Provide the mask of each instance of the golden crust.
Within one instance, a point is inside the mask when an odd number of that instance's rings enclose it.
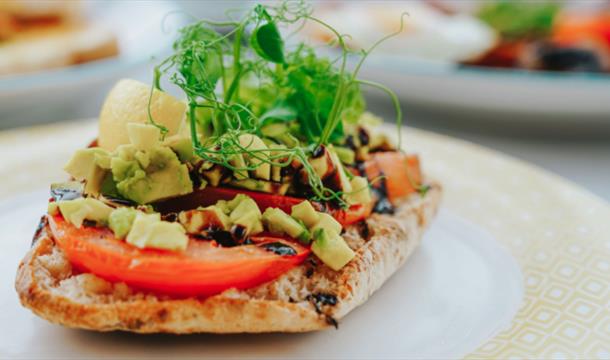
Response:
[[[22,304],[39,316],[52,322],[71,327],[103,331],[122,330],[143,333],[196,333],[200,332],[217,333],[302,332],[326,328],[364,302],[403,264],[419,243],[422,234],[437,210],[441,195],[440,186],[434,185],[424,198],[414,195],[398,207],[395,215],[374,215],[366,221],[368,236],[354,226],[346,231],[345,238],[349,245],[356,250],[357,257],[339,272],[335,272],[320,264],[314,267],[311,262],[298,267],[269,283],[244,291],[232,290],[204,299],[174,299],[134,291],[124,284],[111,284],[91,274],[79,274],[73,271],[69,263],[44,228],[38,235],[35,243],[19,266],[15,285]],[[316,294],[334,294],[337,304],[332,305],[317,301]]]

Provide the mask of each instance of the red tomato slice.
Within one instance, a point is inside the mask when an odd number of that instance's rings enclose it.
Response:
[[[252,191],[242,189],[223,187],[212,187],[210,186],[192,193],[158,202],[154,206],[156,210],[163,213],[172,212],[178,212],[183,210],[196,208],[200,206],[207,206],[215,204],[218,200],[231,200],[238,194],[245,194],[252,198],[258,205],[261,211],[265,211],[268,207],[279,208],[290,215],[292,206],[299,204],[306,199]],[[360,205],[355,205],[346,210],[332,210],[328,211],[344,226],[357,222],[367,217],[371,213],[372,207]],[[312,205],[319,211],[323,211],[323,206],[316,202],[311,201]]]
[[[610,49],[610,13],[605,12],[589,13],[565,12],[562,16],[558,16],[553,25],[552,40],[560,44],[568,46],[592,40],[596,40]]]
[[[306,199],[266,193],[234,188],[224,187],[215,187],[209,186],[202,189],[196,190],[192,193],[158,202],[154,206],[156,210],[163,213],[170,212],[176,212],[187,209],[192,209],[201,206],[208,206],[213,205],[220,200],[230,200],[239,194],[243,194],[252,198],[258,205],[261,211],[271,207],[278,208],[290,214],[292,206],[299,204]],[[319,203],[311,202],[319,210],[323,209]]]
[[[134,287],[177,296],[210,296],[230,288],[245,289],[253,287],[274,279],[304,261],[311,251],[293,241],[274,237],[253,237],[254,244],[227,248],[221,247],[210,241],[199,241],[191,239],[185,252],[175,252],[147,249],[139,249],[114,237],[112,231],[106,228],[87,227],[78,229],[64,220],[61,216],[49,217],[51,230],[57,244],[66,254],[69,260],[76,268],[93,273],[105,279],[115,282],[120,281]],[[293,255],[279,255],[263,247],[272,243],[286,245],[295,250]]]
[[[394,203],[398,199],[417,191],[417,187],[421,185],[422,181],[422,176],[418,157],[414,155],[408,155],[398,152],[379,152],[372,154],[373,158],[365,163],[365,170],[367,177],[371,180],[383,175],[389,200]]]
[[[358,204],[350,206],[350,208],[345,210],[341,209],[331,210],[332,215],[342,226],[346,226],[357,222],[366,219],[372,212],[374,202],[370,202],[369,204]]]

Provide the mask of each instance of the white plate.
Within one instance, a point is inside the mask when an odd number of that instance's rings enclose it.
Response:
[[[0,203],[0,226],[4,233],[3,250],[0,254],[0,334],[0,357],[81,358],[85,357],[106,358],[244,357],[255,358],[458,358],[473,350],[509,324],[521,303],[523,293],[521,272],[511,256],[487,233],[443,209],[425,236],[421,246],[405,266],[386,283],[371,299],[340,322],[339,329],[305,334],[231,335],[199,335],[183,336],[151,335],[146,336],[123,333],[99,333],[68,329],[47,323],[20,306],[13,286],[14,276],[18,261],[27,250],[39,216],[44,210],[47,191],[42,191]]]
[[[381,83],[391,88],[407,103],[405,110],[409,114],[413,107],[437,114],[452,114],[447,121],[457,122],[456,115],[461,115],[458,120],[467,122],[477,120],[488,125],[509,127],[517,125],[523,128],[536,128],[550,131],[568,133],[575,130],[582,134],[587,128],[591,132],[602,129],[610,133],[610,75],[602,74],[560,73],[537,71],[491,69],[482,67],[460,67],[454,63],[435,62],[382,54],[373,54],[362,69],[361,76]]]
[[[171,47],[172,41],[180,24],[184,24],[184,14],[176,12],[179,8],[170,2],[145,0],[143,1],[131,1],[111,2],[93,1],[88,3],[87,12],[92,21],[112,30],[119,39],[119,53],[117,57],[56,69],[24,74],[11,75],[0,77],[0,127],[5,127],[87,116],[96,116],[104,95],[119,78],[131,75],[141,76],[150,82],[152,73],[153,57],[166,55]]]

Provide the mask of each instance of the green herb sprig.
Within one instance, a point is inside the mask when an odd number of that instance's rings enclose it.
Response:
[[[257,5],[240,18],[222,22],[202,20],[183,28],[173,46],[174,53],[155,67],[150,100],[154,89],[162,90],[161,81],[164,77],[182,90],[186,96],[188,107],[188,117],[194,153],[205,161],[220,165],[234,171],[253,171],[258,165],[235,166],[235,156],[245,156],[273,166],[286,167],[298,160],[306,172],[315,200],[336,202],[343,206],[348,206],[342,198],[343,193],[326,187],[309,162],[309,156],[317,147],[340,141],[343,137],[343,122],[356,120],[364,111],[365,107],[360,85],[377,87],[389,94],[396,109],[397,123],[400,127],[402,115],[397,97],[389,88],[377,83],[357,78],[361,66],[372,50],[395,33],[381,39],[367,50],[360,52],[360,59],[352,73],[347,71],[347,57],[352,51],[345,45],[344,36],[327,24],[312,15],[312,8],[303,1],[282,1],[277,6]],[[279,29],[300,23],[299,28],[308,21],[323,26],[334,34],[341,53],[338,67],[329,59],[318,57],[312,47],[302,43],[288,52]],[[240,136],[244,134],[260,134],[263,127],[276,121],[295,125],[298,130],[293,135],[300,140],[297,144],[279,151],[275,149],[254,150],[240,143]],[[149,99],[149,120],[166,135],[167,129],[155,122],[150,111]]]

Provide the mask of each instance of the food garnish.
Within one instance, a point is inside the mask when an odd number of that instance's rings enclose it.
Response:
[[[311,8],[303,2],[281,2],[278,6],[258,5],[238,19],[225,22],[200,21],[181,29],[172,54],[155,68],[151,89],[135,81],[123,80],[112,90],[100,115],[100,133],[96,145],[76,152],[65,168],[74,180],[53,186],[48,219],[53,237],[75,267],[112,281],[123,281],[132,287],[179,296],[207,296],[232,288],[247,289],[273,279],[314,256],[335,272],[343,268],[357,255],[342,235],[352,225],[366,220],[373,212],[389,213],[408,196],[425,190],[417,156],[403,154],[386,136],[373,130],[381,120],[366,112],[361,86],[375,86],[391,95],[400,127],[402,115],[396,95],[383,85],[358,78],[360,68],[371,51],[391,35],[383,38],[366,51],[354,52],[345,45],[345,36],[312,15]],[[318,55],[312,46],[285,42],[285,32],[302,26],[307,20],[332,31],[342,52],[335,60]],[[165,91],[164,80],[180,88],[186,98],[185,104]],[[359,56],[352,70],[348,70],[348,56]]]

